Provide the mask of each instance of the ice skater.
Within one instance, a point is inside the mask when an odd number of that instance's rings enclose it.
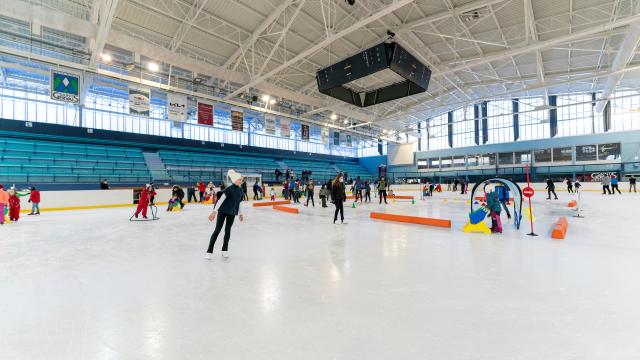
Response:
[[[232,227],[236,216],[239,216],[241,223],[244,219],[242,211],[241,203],[244,197],[244,193],[241,187],[244,182],[244,179],[241,174],[231,169],[227,174],[233,184],[223,190],[218,198],[214,209],[208,218],[212,222],[217,219],[215,229],[211,236],[208,248],[205,257],[207,260],[211,260],[213,249],[216,241],[224,224],[225,228],[224,241],[222,249],[222,256],[228,259],[228,248]]]
[[[306,205],[308,208],[309,200],[311,200],[313,208],[314,206],[315,208],[314,195],[314,183],[313,179],[309,179],[306,185],[306,197],[307,195],[305,207]]]
[[[17,195],[16,190],[13,188],[7,192],[9,196],[8,202],[9,210],[9,217],[11,221],[15,222],[19,220],[20,214],[20,199]]]
[[[28,203],[29,201],[32,205],[32,208],[31,213],[27,214],[30,215],[40,215],[40,213],[39,204],[41,199],[40,195],[40,191],[35,188],[37,187],[31,187],[30,192]]]
[[[149,206],[151,197],[157,195],[150,184],[146,184],[145,188],[140,192],[140,196],[136,210],[133,216],[137,219],[141,211],[143,219],[147,219],[147,210]]]
[[[611,179],[608,175],[604,175],[601,180],[601,182],[603,190],[603,195],[607,194],[613,194],[610,188],[611,183]]]
[[[611,191],[614,195],[617,190],[618,194],[621,194],[621,192],[619,189],[619,181],[616,175],[613,175],[611,179]]]
[[[319,192],[319,196],[321,200],[322,207],[324,208],[328,207],[326,203],[327,202],[327,198],[331,195],[331,192],[327,189],[326,184],[323,184]]]
[[[486,187],[486,201],[487,207],[490,212],[492,222],[491,231],[493,233],[502,233],[502,225],[500,216],[501,210],[501,206],[498,193],[493,190],[495,190],[494,185],[491,184]]]
[[[4,224],[5,220],[5,209],[8,205],[9,200],[9,196],[7,192],[3,190],[5,189],[4,188],[2,184],[0,184],[0,225]]]
[[[547,184],[546,188],[548,192],[548,196],[547,200],[551,200],[551,196],[552,192],[556,200],[558,200],[557,193],[556,195],[555,189],[555,185],[553,181],[548,177],[546,180],[546,184]]]
[[[366,180],[364,184],[365,194],[365,202],[371,202],[371,184],[367,181]]]
[[[567,177],[565,180],[565,182],[567,186],[567,192],[570,193],[574,193],[573,186],[574,188],[571,178]]]
[[[381,204],[384,198],[384,203],[387,204],[387,184],[384,176],[382,176],[379,181],[377,187],[379,200],[379,204]]]
[[[631,192],[633,188],[633,191],[635,194],[636,192],[636,179],[633,174],[629,178],[629,192]]]
[[[344,183],[344,177],[340,174],[336,176],[333,182],[331,192],[331,199],[335,206],[335,210],[333,223],[335,224],[337,220],[338,214],[340,212],[341,223],[344,223],[344,203],[346,200],[346,191]]]

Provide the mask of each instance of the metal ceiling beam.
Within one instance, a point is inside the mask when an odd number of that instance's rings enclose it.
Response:
[[[507,50],[490,53],[485,53],[484,57],[473,60],[461,65],[455,66],[433,74],[435,76],[442,76],[451,73],[466,70],[473,67],[486,64],[490,62],[502,60],[512,56],[516,56],[551,47],[560,44],[575,41],[591,35],[603,32],[635,23],[640,21],[640,14],[629,16],[604,24],[595,25],[585,30],[571,34],[557,37],[548,40],[536,42],[520,47]]]
[[[375,13],[354,23],[346,28],[336,33],[331,35],[315,45],[303,51],[291,59],[283,63],[265,74],[259,76],[230,94],[225,99],[229,99],[260,83],[281,71],[323,48],[329,45],[335,41],[355,31],[363,28],[367,25],[411,3],[416,0],[393,0],[389,5],[379,10]]]
[[[266,58],[262,60],[263,62],[256,76],[262,75],[266,67],[271,60],[273,55],[280,45],[282,41],[286,36],[292,24],[293,24],[305,3],[307,0],[300,0],[298,6],[292,15],[289,20],[285,25],[283,29],[280,30],[281,33],[276,42],[273,46],[270,52]]]
[[[170,44],[170,49],[175,52],[180,45],[191,28],[193,23],[197,18],[209,0],[194,0],[185,17],[179,26]]]
[[[292,4],[294,0],[286,0],[276,7],[262,23],[255,29],[251,35],[251,37],[242,43],[227,60],[223,66],[225,68],[227,68],[237,60],[239,56],[245,53],[248,49],[252,47],[261,35],[268,27],[270,25],[279,18],[282,13]]]
[[[478,1],[473,1],[464,5],[423,18],[408,22],[401,26],[401,29],[406,29],[410,30],[412,28],[418,27],[429,23],[447,19],[447,18],[460,15],[467,12],[498,3],[499,3],[511,0],[480,0]]]
[[[114,17],[119,0],[101,0],[98,16],[98,25],[95,38],[91,41],[89,49],[90,55],[89,68],[96,68],[98,57],[103,52]]]
[[[629,62],[635,55],[635,51],[640,41],[640,22],[635,22],[630,24],[629,28],[619,49],[612,63],[612,70],[615,71],[625,68]],[[598,101],[595,108],[596,112],[603,112],[606,102],[614,91],[619,82],[625,74],[617,73],[606,79],[605,88]],[[638,2],[634,10],[633,14],[640,14],[640,2]]]
[[[492,94],[494,98],[509,97],[515,94],[520,94],[535,90],[543,90],[558,86],[585,81],[589,81],[618,74],[622,74],[630,72],[640,72],[640,64],[629,66],[617,71],[608,70],[597,74],[591,74],[570,79],[565,80],[549,79],[548,77],[545,83],[534,83],[519,89],[515,89],[508,92]],[[409,114],[420,113],[426,111],[418,106],[406,109],[384,120],[392,120]],[[438,113],[443,108],[455,108],[465,106],[474,102],[459,102],[457,103],[450,103],[445,106],[435,107],[431,107],[434,113]],[[565,76],[572,74],[560,74]]]

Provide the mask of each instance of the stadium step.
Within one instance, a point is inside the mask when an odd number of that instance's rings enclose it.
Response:
[[[166,167],[160,156],[157,152],[151,152],[143,151],[143,156],[146,164],[151,174],[153,180],[156,182],[170,181],[171,179],[166,169]]]

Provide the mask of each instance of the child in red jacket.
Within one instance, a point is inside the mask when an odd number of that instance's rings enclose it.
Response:
[[[11,188],[8,192],[9,196],[9,202],[8,200],[9,208],[9,217],[11,221],[18,221],[20,214],[20,199],[16,194],[15,190]]]
[[[135,218],[138,218],[139,213],[142,212],[143,219],[147,219],[147,210],[149,203],[150,197],[156,195],[156,193],[151,185],[147,184],[144,190],[142,190],[140,194],[140,198],[138,204],[135,214]]]
[[[40,204],[40,193],[35,187],[31,187],[30,192],[29,202],[32,204],[32,211],[27,215],[40,215],[39,202]]]

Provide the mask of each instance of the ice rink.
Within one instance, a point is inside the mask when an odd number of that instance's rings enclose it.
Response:
[[[0,360],[61,359],[409,359],[640,359],[640,227],[637,195],[605,196],[595,193],[583,193],[583,219],[572,218],[574,211],[566,206],[571,197],[561,192],[559,201],[544,201],[544,194],[535,194],[534,209],[537,238],[527,237],[528,223],[516,231],[503,215],[504,235],[465,234],[461,229],[466,221],[468,196],[446,193],[414,204],[398,201],[382,207],[376,203],[345,207],[347,225],[331,225],[333,208],[302,208],[299,215],[277,212],[269,208],[246,208],[246,222],[234,224],[229,260],[220,258],[221,237],[209,262],[203,258],[213,226],[206,218],[212,205],[187,205],[181,213],[167,213],[160,208],[158,222],[128,222],[133,208],[54,212],[43,213],[40,217],[25,216],[17,223],[0,226]],[[446,229],[373,220],[368,217],[371,210],[452,219],[454,227]],[[566,240],[550,239],[551,224],[560,216],[567,216],[570,224]]]

